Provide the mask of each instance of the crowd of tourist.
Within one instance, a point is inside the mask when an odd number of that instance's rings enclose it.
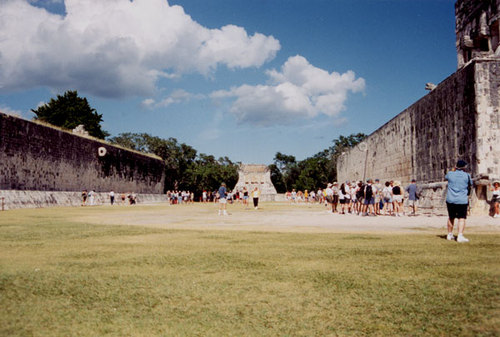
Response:
[[[219,215],[227,216],[228,214],[226,208],[228,203],[238,202],[243,204],[248,209],[248,203],[249,195],[251,195],[253,203],[254,209],[258,209],[259,200],[260,196],[260,191],[256,186],[250,193],[246,187],[237,190],[232,192],[228,191],[225,183],[222,183],[215,195],[214,199],[219,203]]]
[[[180,191],[176,190],[170,191],[170,190],[166,192],[167,201],[168,200],[170,204],[170,205],[183,204],[189,204],[194,202],[194,193],[193,193],[189,191]]]
[[[345,215],[350,214],[364,216],[378,216],[383,215],[399,217],[404,215],[411,216],[416,216],[418,212],[418,201],[421,196],[421,191],[414,178],[407,187],[401,186],[401,181],[387,181],[383,183],[378,179],[368,179],[364,181],[349,181],[328,183],[326,188],[315,191],[306,190],[302,191],[293,189],[285,193],[286,200],[291,203],[316,203],[323,204],[328,208],[328,212]],[[469,242],[463,235],[469,202],[468,198],[473,184],[470,175],[463,170],[468,165],[463,161],[458,161],[455,168],[448,172],[445,178],[448,182],[446,202],[449,216],[447,225],[448,229],[447,239],[462,242]],[[247,208],[251,197],[254,208],[258,209],[260,191],[257,187],[251,191],[245,188],[230,191],[223,182],[219,189],[214,191],[203,191],[198,201],[205,203],[213,202],[219,204],[219,215],[228,215],[226,208],[227,204],[241,203]],[[195,203],[195,196],[194,192],[173,190],[165,192],[170,205],[185,204]],[[491,204],[494,218],[500,218],[500,181],[494,181],[490,188],[492,196]],[[94,190],[82,190],[82,206],[91,205],[96,205],[98,196]],[[133,193],[117,193],[118,204],[124,205],[128,203],[133,206],[137,201],[137,194]],[[115,191],[110,191],[109,196],[110,205],[115,205]],[[453,236],[454,221],[458,219],[458,237]]]
[[[110,204],[112,205],[116,204],[123,205],[129,204],[130,205],[136,204],[137,200],[137,194],[134,192],[122,193],[118,193],[118,200],[116,197],[117,193],[111,190],[108,195]],[[103,202],[98,200],[98,194],[93,189],[89,191],[84,189],[81,194],[81,206],[94,206],[98,204],[102,204]]]
[[[364,216],[378,216],[383,215],[399,217],[404,215],[416,216],[418,209],[417,205],[422,193],[414,178],[406,187],[402,186],[400,181],[394,180],[382,182],[378,179],[368,179],[364,181],[349,181],[328,183],[326,188],[315,191],[306,190],[302,191],[293,189],[285,193],[285,198],[291,203],[320,203],[328,207],[328,212],[340,214],[350,214]],[[446,239],[464,243],[470,240],[463,235],[468,211],[469,199],[473,185],[471,175],[463,170],[468,166],[465,161],[459,160],[454,168],[447,173],[445,177],[447,184],[446,202],[448,213],[448,219],[447,223],[448,233]],[[212,202],[219,204],[219,215],[227,216],[227,203],[241,203],[248,209],[248,200],[252,198],[254,208],[258,209],[260,190],[256,187],[251,192],[246,188],[229,191],[223,182],[218,190],[210,191],[204,190],[198,201],[205,203]],[[173,190],[165,192],[170,205],[195,203],[195,196],[194,192]],[[490,189],[492,197],[491,202],[493,217],[500,218],[500,181],[494,181]],[[83,206],[96,204],[98,196],[94,190],[84,190],[81,194]],[[118,204],[135,204],[138,196],[133,193],[118,193]],[[111,205],[115,205],[115,191],[109,191],[109,201]],[[454,236],[453,231],[456,219],[458,226],[458,237]],[[406,199],[406,210],[404,203]]]
[[[374,180],[369,179],[365,182],[361,181],[347,181],[340,184],[336,182],[328,184],[325,189],[319,189],[315,192],[306,190],[304,192],[293,190],[286,193],[285,198],[292,203],[308,203],[312,202],[323,203],[330,206],[330,212],[342,214],[352,214],[366,216],[388,215],[397,216],[401,216],[405,214],[413,216],[417,214],[417,203],[421,192],[414,180],[404,189],[399,181],[387,181],[382,184],[379,179]],[[408,199],[408,212],[405,212],[403,205],[405,198]]]

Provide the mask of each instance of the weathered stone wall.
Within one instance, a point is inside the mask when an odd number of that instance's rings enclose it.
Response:
[[[0,209],[7,210],[21,208],[61,207],[76,206],[82,205],[81,191],[68,192],[64,191],[42,191],[20,190],[2,190],[0,193]],[[151,204],[164,202],[168,201],[165,194],[136,194],[136,204]],[[94,206],[106,205],[110,205],[109,193],[103,192],[95,194]],[[128,205],[130,199],[126,198],[123,204],[119,194],[115,194],[115,205]],[[86,205],[91,206],[88,200]]]
[[[71,191],[89,190],[93,189],[97,192],[107,192],[111,190],[118,192],[133,192],[145,194],[162,194],[164,186],[164,163],[160,158],[142,154],[111,145],[103,141],[77,135],[58,129],[0,113],[0,190]],[[107,150],[105,156],[99,156],[98,150],[101,146]]]
[[[500,57],[500,43],[499,39],[500,35],[500,0],[458,0],[455,5],[456,23],[456,41],[458,68],[463,66],[472,59],[479,58]]]
[[[413,178],[423,183],[441,181],[449,168],[453,167],[457,158],[462,158],[472,163],[475,158],[475,129],[474,112],[475,100],[473,87],[474,73],[474,67],[472,65],[459,71],[442,82],[438,87],[370,135],[366,140],[340,157],[338,169],[339,180],[365,180],[369,178],[378,178],[382,180],[399,180],[403,182],[408,182]]]
[[[476,144],[477,160],[475,170],[476,177],[489,179],[496,178],[500,178],[500,59],[498,60],[480,60],[476,61],[474,66],[475,70],[474,78],[476,102],[476,111],[475,115],[476,121]]]
[[[373,133],[363,142],[340,157],[337,166],[339,181],[350,180],[365,180],[369,178],[378,178],[382,181],[391,180],[399,180],[406,186],[413,177],[424,189],[424,197],[421,203],[434,213],[443,213],[445,192],[442,182],[447,171],[453,167],[458,159],[463,159],[470,163],[469,170],[478,185],[473,199],[476,209],[482,212],[489,207],[484,185],[493,179],[500,177],[499,165],[500,151],[500,120],[499,112],[500,80],[500,60],[474,60],[442,82],[434,90],[411,106]]]
[[[239,179],[234,189],[235,191],[239,191],[245,188],[249,191],[249,195],[251,196],[251,193],[256,186],[260,191],[260,200],[265,201],[277,201],[277,192],[271,180],[270,172],[269,168],[265,165],[245,164],[241,164],[239,170]]]

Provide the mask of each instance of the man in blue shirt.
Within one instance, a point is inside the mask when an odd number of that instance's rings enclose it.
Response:
[[[448,230],[447,240],[454,240],[455,238],[453,235],[454,220],[458,218],[458,233],[457,242],[464,243],[470,241],[462,235],[465,228],[465,221],[467,217],[468,199],[472,185],[472,180],[470,174],[463,172],[467,165],[466,161],[460,160],[456,164],[456,169],[448,172],[445,177],[448,182],[446,202],[449,216],[447,224]]]
[[[408,205],[412,210],[412,212],[407,214],[410,215],[416,216],[417,208],[417,202],[419,198],[419,192],[418,188],[416,184],[416,180],[412,178],[411,183],[405,190],[408,194]]]
[[[219,188],[218,192],[219,198],[219,210],[218,214],[220,215],[222,214],[225,216],[229,215],[228,214],[226,209],[227,201],[227,195],[226,184],[223,182]]]

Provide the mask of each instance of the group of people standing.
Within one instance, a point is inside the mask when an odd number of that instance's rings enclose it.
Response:
[[[180,191],[176,190],[170,191],[170,190],[166,192],[167,200],[169,201],[170,205],[180,204],[184,204],[193,203],[194,201],[194,193],[193,193],[189,191]]]
[[[118,202],[116,202],[116,194],[112,189],[108,195],[110,204],[113,205],[116,203],[123,205],[127,204],[126,203],[127,198],[130,205],[136,204],[137,200],[137,196],[134,192],[130,193],[123,193],[119,194]],[[88,192],[85,188],[81,194],[82,206],[88,206],[86,205],[93,206],[98,203],[98,194],[93,189]]]
[[[232,200],[232,198],[236,196],[237,200],[241,200],[246,209],[248,205],[249,193],[251,195],[253,202],[254,209],[258,209],[260,195],[260,191],[256,186],[250,193],[245,186],[241,191],[237,191],[236,193],[232,193],[228,192],[227,188],[225,183],[223,182],[219,188],[216,194],[216,199],[219,204],[219,209],[218,214],[226,216],[228,215],[227,210],[227,206],[228,200]]]
[[[420,197],[421,192],[414,179],[404,190],[399,181],[386,181],[383,185],[378,178],[377,180],[367,179],[366,182],[359,181],[355,182],[347,181],[339,185],[337,182],[327,184],[327,189],[318,191],[318,195],[324,195],[324,203],[331,205],[331,213],[348,214],[354,214],[364,216],[371,216],[384,215],[401,216],[405,214],[403,203],[406,195],[408,202],[409,211],[405,213],[410,216],[417,216],[417,202]]]

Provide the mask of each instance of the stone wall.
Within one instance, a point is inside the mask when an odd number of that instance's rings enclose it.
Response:
[[[473,199],[476,210],[483,213],[488,207],[485,187],[491,180],[500,177],[499,165],[500,151],[500,120],[499,112],[500,60],[474,60],[442,82],[435,89],[373,133],[364,141],[354,148],[347,151],[339,158],[337,166],[339,181],[350,180],[365,180],[369,178],[378,178],[382,181],[399,180],[405,185],[414,177],[424,190],[424,197],[421,202],[427,210],[433,213],[443,213],[445,190],[442,183],[446,172],[453,167],[458,159],[463,159],[470,163],[469,169],[477,185]]]
[[[21,208],[63,207],[74,206],[82,206],[81,191],[68,192],[62,191],[42,191],[20,190],[2,190],[0,193],[0,209],[5,210]],[[136,204],[150,204],[167,202],[166,194],[136,194]],[[110,205],[109,193],[106,192],[96,193],[94,204],[95,206],[106,205]],[[129,205],[129,200],[126,196],[124,204],[122,201],[119,194],[115,194],[115,205]],[[90,206],[90,202],[87,200],[87,206]]]
[[[476,177],[489,179],[496,178],[500,178],[500,59],[496,60],[477,60],[474,65],[475,71],[474,78],[476,102],[476,111],[475,115],[476,129],[476,143],[477,161],[475,169]]]
[[[146,155],[111,145],[103,141],[78,135],[52,127],[0,113],[0,190],[39,191],[55,191],[78,192],[84,189],[89,190],[93,189],[97,192],[108,192],[112,189],[116,192],[134,192],[140,194],[162,194],[164,187],[164,164],[160,157]]]
[[[500,0],[458,0],[455,5],[456,25],[456,39],[457,59],[458,69],[467,64],[470,60],[477,58],[500,57]]]
[[[265,201],[277,201],[277,192],[271,180],[270,172],[269,168],[265,165],[247,164],[241,164],[239,170],[239,178],[237,183],[234,189],[236,191],[241,191],[245,188],[249,191],[249,195],[251,198],[251,193],[256,186],[260,191],[260,200]]]

